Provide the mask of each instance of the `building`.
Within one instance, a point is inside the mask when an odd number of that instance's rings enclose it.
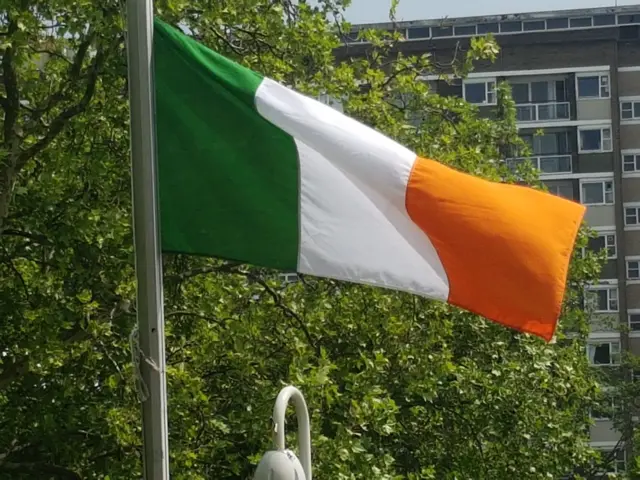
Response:
[[[435,76],[425,78],[439,94],[460,96],[480,107],[481,112],[489,114],[496,102],[496,86],[498,81],[508,81],[517,107],[518,128],[533,150],[532,162],[541,170],[541,177],[553,193],[581,202],[588,207],[586,219],[599,235],[591,242],[590,248],[606,249],[608,261],[602,272],[600,281],[590,289],[595,312],[592,323],[587,354],[594,368],[607,368],[620,363],[621,351],[628,350],[640,356],[640,5],[635,6],[406,22],[356,26],[339,55],[358,57],[369,47],[357,38],[357,29],[370,28],[399,32],[405,40],[396,48],[407,54],[430,52],[441,65],[450,62],[455,52],[468,46],[471,36],[493,33],[501,48],[496,62],[480,64],[466,79],[447,83]],[[613,451],[622,435],[614,429],[610,413],[593,415],[595,424],[590,431],[593,447]],[[631,447],[616,450],[611,469],[622,470]],[[543,135],[533,136],[538,129],[543,129]],[[621,333],[621,326],[627,326],[630,331]],[[511,159],[515,163],[523,159]]]

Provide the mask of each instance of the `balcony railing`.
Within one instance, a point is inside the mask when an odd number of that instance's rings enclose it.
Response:
[[[526,161],[530,161],[534,167],[541,171],[541,175],[550,174],[572,173],[572,160],[571,155],[547,155],[543,156],[540,156],[524,158],[513,158],[507,160],[507,164],[511,169],[515,170],[518,165]]]
[[[516,104],[516,111],[517,121],[522,122],[551,121],[570,120],[570,106],[569,102],[551,102],[549,103],[521,104]]]

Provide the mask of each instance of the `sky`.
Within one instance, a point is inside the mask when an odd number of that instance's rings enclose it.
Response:
[[[398,21],[404,20],[437,19],[447,17],[460,17],[499,14],[569,9],[616,6],[640,4],[640,0],[571,0],[447,0],[443,1],[425,0],[401,0],[396,16]],[[352,0],[352,6],[348,9],[346,19],[352,23],[367,23],[384,22],[389,20],[388,14],[391,0]]]

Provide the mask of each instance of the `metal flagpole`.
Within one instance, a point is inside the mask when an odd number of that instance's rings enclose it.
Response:
[[[127,0],[127,32],[132,172],[134,243],[137,284],[137,312],[139,333],[141,377],[147,394],[142,403],[144,479],[149,480],[169,480],[167,403],[165,369],[164,325],[163,301],[162,262],[158,231],[156,178],[154,102],[152,67],[153,19],[153,0]]]

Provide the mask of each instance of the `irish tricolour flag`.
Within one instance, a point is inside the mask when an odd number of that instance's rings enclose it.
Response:
[[[508,326],[549,339],[553,336],[561,308],[570,258],[584,210],[582,205],[525,187],[488,182],[425,159],[378,132],[322,104],[228,60],[162,22],[156,20],[154,46],[161,233],[163,251],[219,257],[260,266],[394,289],[448,302]]]

